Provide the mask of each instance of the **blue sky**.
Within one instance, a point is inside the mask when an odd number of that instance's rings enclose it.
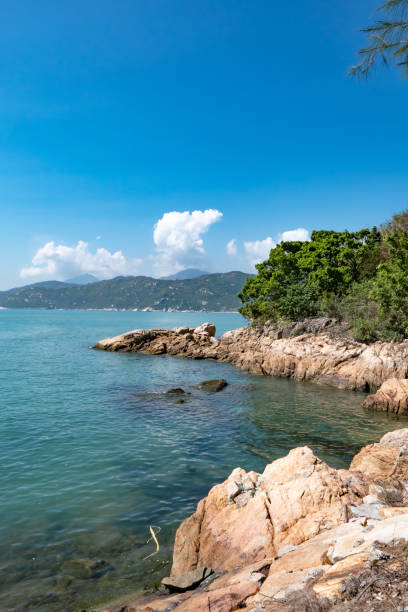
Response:
[[[405,119],[408,106],[408,83],[394,70],[378,69],[367,83],[351,80],[345,75],[364,39],[358,30],[370,21],[379,2],[366,0],[274,2],[270,0],[87,0],[64,2],[19,0],[15,3],[0,2],[0,289],[48,278],[63,278],[86,271],[104,277],[120,273],[167,274],[181,267],[195,266],[212,271],[246,270],[285,232],[297,229],[352,229],[377,224],[408,205],[408,126]]]

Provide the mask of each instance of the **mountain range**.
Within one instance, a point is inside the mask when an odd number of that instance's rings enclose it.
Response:
[[[192,279],[201,276],[210,274],[208,272],[193,268],[188,268],[166,277],[161,277],[161,280],[183,280]]]
[[[237,271],[225,273],[204,274],[183,280],[172,280],[156,279],[144,276],[120,276],[109,280],[88,282],[87,284],[78,284],[56,281],[41,282],[0,292],[0,306],[8,308],[57,309],[113,309],[175,311],[236,311],[241,303],[237,296],[249,274]]]

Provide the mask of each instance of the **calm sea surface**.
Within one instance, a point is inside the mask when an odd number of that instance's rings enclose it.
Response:
[[[172,542],[177,525],[190,514],[212,485],[225,479],[235,466],[262,471],[266,463],[282,455],[296,445],[308,445],[334,467],[347,466],[352,455],[364,444],[377,440],[385,432],[404,425],[385,415],[367,412],[360,408],[362,395],[291,381],[251,376],[225,364],[132,354],[108,353],[89,349],[97,340],[136,328],[195,326],[209,320],[217,324],[217,334],[244,324],[239,314],[103,312],[91,311],[23,311],[1,310],[0,323],[0,610],[59,612],[97,608],[100,602],[123,599],[147,584],[154,584],[169,572]],[[231,384],[219,393],[209,394],[194,388],[201,380],[223,377]],[[176,385],[191,393],[183,404],[163,392]],[[160,554],[149,557],[155,546],[148,541],[150,524],[159,529]]]

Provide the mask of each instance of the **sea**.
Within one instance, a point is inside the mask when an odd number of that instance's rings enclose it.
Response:
[[[247,324],[240,314],[86,311],[0,310],[0,611],[69,612],[100,609],[106,602],[120,603],[147,587],[154,587],[170,572],[172,548],[177,525],[194,511],[197,503],[213,485],[223,481],[236,466],[262,472],[265,465],[299,445],[307,445],[334,468],[347,467],[353,455],[365,444],[378,440],[385,432],[407,425],[390,416],[361,409],[363,395],[301,382],[250,375],[230,365],[209,361],[191,361],[165,356],[102,352],[91,348],[100,339],[138,328],[170,328],[183,325],[196,326],[208,320],[216,324],[218,334]],[[208,393],[197,388],[200,381],[224,377],[229,383],[220,393]],[[186,391],[184,404],[166,390],[179,386]],[[151,527],[157,535],[159,550],[151,537]]]

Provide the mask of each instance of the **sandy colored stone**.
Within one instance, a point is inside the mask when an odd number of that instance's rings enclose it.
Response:
[[[177,607],[177,612],[207,612],[211,609],[211,612],[230,612],[238,609],[243,602],[258,591],[259,587],[257,582],[249,580],[220,589],[194,594],[187,600]]]
[[[361,553],[352,555],[351,555],[338,562],[325,571],[322,576],[312,588],[321,597],[327,597],[328,599],[335,600],[340,597],[340,588],[344,579],[351,575],[360,572],[364,567],[364,563],[367,561],[369,554],[368,550]]]
[[[364,407],[403,415],[408,413],[408,379],[402,379],[392,378],[383,382],[379,390],[373,395],[368,396],[363,403]]]
[[[210,583],[206,590],[209,591],[215,590],[243,582],[252,581],[254,575],[259,575],[263,570],[263,580],[268,576],[268,568],[273,561],[273,559],[265,559],[261,561],[241,568],[235,569],[228,572],[222,573],[222,575]]]
[[[216,332],[216,328],[214,324],[207,322],[194,329],[194,334],[200,335],[201,334],[207,334],[212,337],[214,337]]]
[[[217,339],[208,331],[211,324],[206,324],[206,330],[199,331],[201,327],[182,333],[172,330],[134,330],[118,336],[99,341],[94,348],[111,351],[138,351],[155,354],[165,354],[195,359],[214,359],[231,363],[253,373],[311,381],[340,388],[365,391],[369,389],[376,390],[387,380],[392,378],[404,379],[408,371],[408,340],[398,343],[377,342],[370,345],[363,344],[347,338],[332,337],[325,332],[325,323],[315,325],[311,322],[302,328],[307,332],[290,337],[280,337],[282,331],[266,326],[262,329],[246,327],[230,331]],[[298,333],[295,329],[296,325],[291,325],[289,334]]]
[[[278,550],[287,545],[298,545],[326,530],[343,522],[343,508],[345,504],[360,504],[362,499],[354,483],[359,482],[357,477],[346,479],[347,471],[339,472],[318,459],[308,447],[294,449],[285,457],[267,466],[261,478],[255,473],[251,473],[251,480],[258,483],[252,494],[247,494],[246,506],[238,507],[230,497],[231,483],[245,481],[246,473],[241,469],[235,470],[225,482],[212,488],[207,497],[201,501],[195,513],[180,525],[176,535],[171,576],[194,569],[198,566],[210,566],[215,570],[227,570],[257,562],[263,559],[276,556]]]
[[[303,590],[306,586],[307,582],[315,576],[324,573],[328,566],[316,567],[311,570],[300,570],[291,572],[283,571],[277,572],[269,576],[263,583],[259,593],[247,600],[247,608],[255,607],[266,603],[272,598],[279,600],[285,600],[292,592]]]
[[[359,469],[353,471],[332,469],[322,461],[307,447],[293,449],[288,455],[267,465],[262,475],[236,468],[226,481],[212,488],[207,497],[199,502],[196,512],[182,523],[177,531],[171,575],[176,582],[186,572],[202,572],[201,567],[213,567],[217,574],[205,581],[195,590],[176,597],[147,598],[142,596],[128,604],[127,612],[149,612],[169,609],[174,606],[183,612],[208,610],[226,612],[244,607],[255,608],[272,597],[283,601],[295,590],[313,587],[317,595],[335,600],[341,597],[340,588],[345,578],[362,570],[365,563],[382,554],[380,545],[394,545],[396,539],[408,541],[408,506],[380,506],[376,503],[376,518],[355,517],[349,512],[350,522],[344,523],[344,505],[367,512],[367,495],[381,499],[385,491],[394,496],[405,490],[405,453],[408,429],[402,429],[385,435],[378,443],[364,447],[351,464]],[[231,499],[233,484],[249,490]],[[243,494],[247,495],[246,506],[239,507],[236,502]],[[391,478],[382,478],[392,466]],[[283,556],[277,558],[278,549]]]
[[[328,563],[327,553],[330,547],[333,543],[334,536],[330,535],[331,531],[322,533],[298,546],[295,551],[289,552],[282,557],[273,561],[270,567],[269,575],[284,571],[290,572],[314,568]]]
[[[392,448],[393,447],[399,448],[399,449],[405,445],[408,445],[408,428],[404,428],[389,432],[382,437],[379,442],[380,446],[384,446]]]
[[[366,480],[375,482],[392,478],[405,481],[408,480],[408,429],[406,428],[386,434],[379,442],[363,447],[361,450],[353,459],[350,466],[350,471],[361,472]]]
[[[283,546],[300,544],[318,534],[323,530],[337,525],[343,521],[344,505],[361,504],[361,498],[350,483],[342,478],[344,476],[316,457],[309,447],[295,448],[284,458],[278,460],[267,466],[263,474],[264,481],[263,485],[267,495],[267,506],[273,527],[275,548],[279,550]]]
[[[198,503],[196,512],[185,520],[177,530],[173,552],[173,561],[171,575],[176,576],[197,568],[198,564],[198,556],[200,544],[200,537],[201,525],[204,515],[205,499]]]
[[[125,610],[128,612],[164,612],[169,609],[172,605],[179,604],[189,597],[189,595],[185,593],[180,593],[180,594],[164,597],[157,598],[152,600],[147,603],[144,603],[138,599],[127,602]],[[101,612],[115,612],[123,608],[115,606],[114,610],[112,609]]]
[[[399,515],[408,514],[408,507],[387,507],[385,508],[381,508],[379,509],[379,513],[384,519],[388,519]]]

